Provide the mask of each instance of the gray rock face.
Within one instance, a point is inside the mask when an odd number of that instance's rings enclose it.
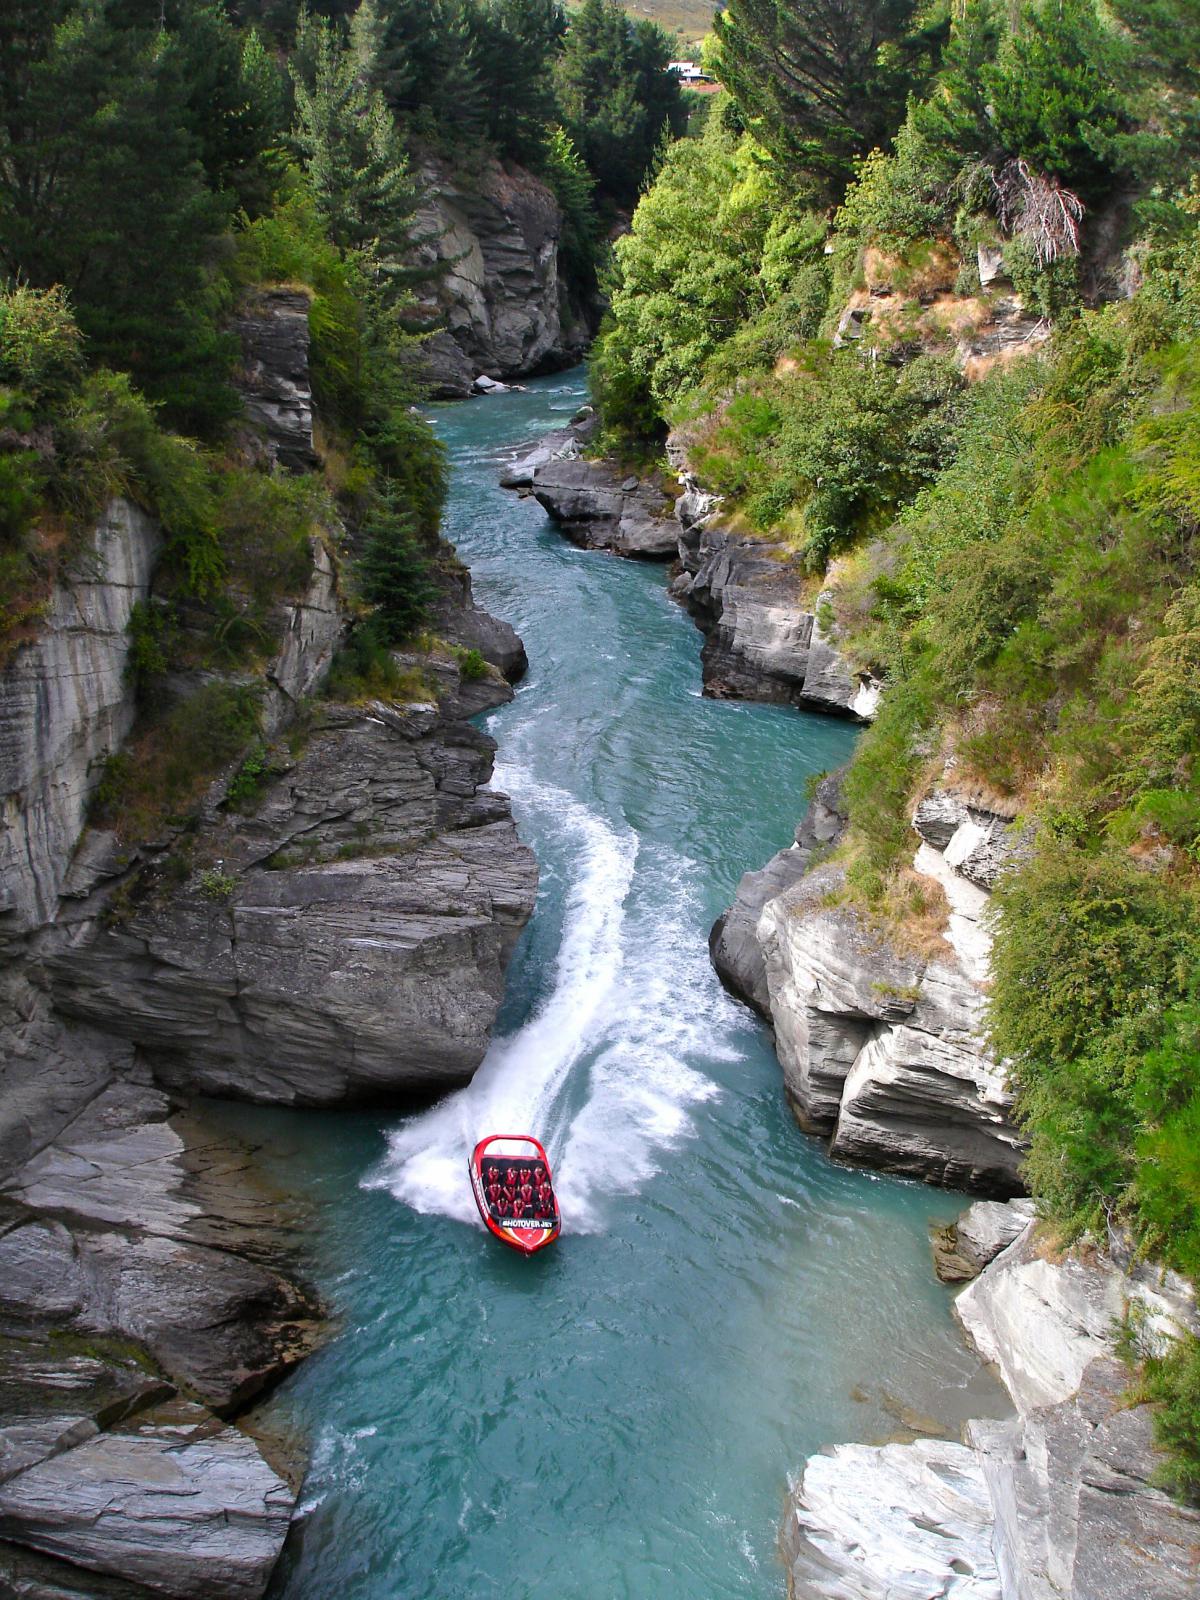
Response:
[[[957,1312],[983,1355],[995,1361],[1017,1404],[1018,1415],[1008,1423],[972,1422],[967,1435],[980,1457],[995,1515],[994,1546],[1007,1600],[1180,1600],[1195,1593],[1200,1512],[1179,1505],[1151,1483],[1158,1461],[1153,1444],[1150,1407],[1128,1403],[1132,1374],[1113,1354],[1114,1331],[1131,1304],[1146,1307],[1149,1294],[1159,1313],[1133,1323],[1156,1350],[1168,1320],[1174,1336],[1197,1320],[1194,1294],[1177,1283],[1161,1286],[1125,1272],[1109,1254],[1053,1259],[1040,1250],[1030,1225],[958,1298]],[[1169,1303],[1178,1315],[1166,1319],[1162,1307]]]
[[[800,1481],[791,1486],[781,1539],[791,1600],[1005,1600],[991,1543],[992,1512],[983,1471],[974,1452],[962,1444],[941,1440],[920,1440],[908,1445],[839,1445],[831,1454],[809,1457]]]
[[[924,1600],[931,1596],[976,1600],[1180,1600],[1195,1594],[1200,1511],[1176,1503],[1152,1483],[1157,1464],[1149,1406],[1130,1403],[1131,1371],[1113,1356],[1116,1320],[1135,1304],[1145,1312],[1132,1323],[1153,1347],[1197,1323],[1193,1288],[1173,1275],[1126,1271],[1111,1252],[1054,1258],[1039,1247],[1027,1218],[1019,1234],[957,1299],[959,1314],[984,1356],[996,1363],[1018,1407],[1015,1418],[968,1423],[966,1446],[929,1441],[877,1449],[850,1445],[810,1459],[790,1494],[782,1537],[792,1600]],[[1004,1218],[976,1206],[962,1221],[965,1235],[988,1248],[1019,1219],[1016,1207]]]
[[[943,1185],[1006,1197],[1019,1193],[1022,1144],[1011,1118],[1012,1097],[984,1042],[983,1008],[990,949],[986,891],[949,863],[957,845],[987,836],[989,872],[1007,852],[1002,819],[971,813],[947,796],[934,796],[917,811],[922,840],[914,865],[946,895],[945,936],[930,954],[898,947],[847,901],[842,867],[819,861],[819,852],[838,838],[845,819],[836,782],[826,779],[797,835],[797,846],[776,856],[765,870],[744,877],[733,906],[715,926],[709,941],[713,960],[724,982],[771,1020],[790,1104],[804,1130],[829,1138],[834,1157]]]
[[[1033,1201],[1017,1199],[1007,1202],[977,1201],[950,1226],[933,1230],[935,1266],[939,1279],[944,1282],[961,1283],[974,1278],[1022,1233],[1034,1214]]]
[[[732,533],[709,514],[704,520],[681,526],[678,551],[684,572],[674,591],[689,607],[706,636],[702,654],[705,692],[713,696],[765,700],[869,720],[878,704],[878,688],[868,679],[852,671],[823,631],[817,610],[809,609],[802,597],[804,575],[799,557],[778,543]],[[706,502],[686,497],[679,503],[681,519],[704,512]]]
[[[270,460],[297,472],[317,465],[313,444],[313,404],[309,366],[308,293],[272,288],[257,294],[234,321],[242,346],[242,360],[238,383],[247,417],[261,431]]]
[[[588,332],[572,315],[558,275],[558,248],[563,218],[553,194],[538,178],[518,167],[488,160],[473,179],[439,161],[429,161],[420,173],[428,196],[416,220],[416,236],[424,241],[417,253],[424,265],[442,267],[436,285],[436,303],[426,309],[444,321],[444,331],[427,342],[427,375],[437,397],[466,398],[480,373],[501,381],[572,364],[586,347]]]
[[[151,1410],[45,1458],[0,1484],[0,1533],[87,1569],[134,1579],[154,1591],[184,1600],[209,1600],[218,1595],[256,1600],[264,1591],[286,1532],[296,1496],[245,1434],[217,1422],[200,1407],[178,1401]]]
[[[319,541],[313,539],[311,549],[313,566],[306,593],[293,604],[287,606],[282,645],[266,676],[267,702],[264,707],[264,731],[269,737],[293,719],[302,700],[313,694],[323,679],[339,646],[344,642],[349,627],[338,586],[337,576],[329,553]]]
[[[132,728],[134,708],[123,674],[130,644],[125,630],[135,603],[146,598],[161,539],[157,524],[129,502],[117,499],[100,519],[87,549],[55,591],[40,638],[22,647],[0,675],[0,942],[51,921],[92,793],[106,762]]]
[[[262,1594],[285,1533],[294,1494],[252,1439],[212,1414],[238,1410],[312,1348],[319,1333],[319,1307],[288,1275],[297,1240],[279,1224],[279,1200],[254,1180],[248,1151],[201,1119],[175,1113],[162,1093],[111,1075],[129,1062],[109,1060],[103,1082],[58,1083],[57,1100],[17,1095],[19,1078],[36,1084],[59,1057],[79,1038],[52,1017],[42,996],[24,1004],[25,1028],[6,1025],[5,1102],[25,1104],[29,1135],[23,1152],[4,1161],[0,1179],[0,1537],[47,1553],[40,1559],[0,1545],[0,1592],[38,1596],[174,1594],[219,1597]],[[207,1403],[164,1412],[182,1384]]]
[[[165,898],[152,888],[124,926],[82,929],[79,942],[49,958],[55,1001],[60,1011],[129,1039],[150,1053],[159,1080],[179,1088],[281,1103],[334,1104],[443,1087],[468,1081],[484,1055],[502,992],[506,959],[533,906],[537,866],[518,838],[505,799],[485,789],[494,743],[467,724],[445,723],[435,707],[400,710],[378,705],[364,713],[332,710],[295,766],[272,783],[253,817],[225,816],[204,839],[218,891],[201,875],[185,890]]]
[[[823,778],[796,832],[795,843],[778,853],[762,870],[747,872],[739,883],[733,905],[715,922],[708,938],[712,964],[725,987],[769,1020],[770,999],[763,951],[757,936],[758,924],[766,904],[797,884],[818,853],[832,847],[843,834],[847,818],[842,804],[840,771]]]
[[[1011,1103],[1002,1072],[988,1057],[982,1042],[982,995],[949,946],[944,959],[928,960],[895,950],[843,903],[841,868],[822,865],[764,907],[758,927],[777,1046],[790,1099],[803,1128],[831,1136],[832,1154],[843,1159],[946,1185],[1002,1195],[1019,1193],[1020,1140],[1008,1114]]]
[[[532,493],[571,540],[585,548],[604,548],[626,556],[663,560],[675,558],[678,531],[673,516],[673,501],[656,478],[629,477],[606,461],[554,459],[532,472]]]
[[[523,642],[511,624],[493,616],[474,602],[470,573],[464,566],[447,577],[444,593],[435,604],[433,619],[434,631],[467,649],[477,649],[489,663],[495,667],[509,684],[518,682],[528,669],[528,659]]]

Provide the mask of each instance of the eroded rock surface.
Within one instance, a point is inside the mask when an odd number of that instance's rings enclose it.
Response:
[[[972,1449],[949,1440],[920,1440],[908,1445],[840,1445],[830,1454],[810,1457],[798,1482],[792,1485],[781,1538],[791,1600],[1004,1600],[991,1540],[993,1517],[982,1466]]]
[[[671,591],[687,605],[705,635],[702,657],[705,691],[713,696],[765,700],[869,721],[878,705],[878,684],[850,667],[826,633],[821,620],[821,598],[805,600],[805,575],[800,557],[780,542],[735,533],[722,523],[714,496],[706,494],[685,469],[679,474],[684,491],[675,508],[679,524],[678,552],[682,570]]]
[[[1012,1096],[984,1041],[984,993],[990,949],[987,882],[1019,848],[1007,819],[991,818],[947,792],[923,800],[914,825],[919,830],[914,865],[945,898],[945,922],[940,937],[925,929],[921,941],[900,941],[868,919],[847,895],[843,867],[821,858],[845,825],[835,786],[825,782],[797,833],[798,845],[742,880],[734,904],[714,928],[710,944],[717,970],[729,987],[771,1019],[790,1103],[803,1129],[827,1137],[836,1158],[932,1182],[1007,1198],[1020,1192],[1021,1140],[1011,1118]],[[974,864],[976,878],[965,876],[964,864]]]
[[[473,176],[432,159],[420,171],[427,198],[417,216],[418,257],[424,265],[440,268],[429,312],[442,318],[445,329],[426,343],[426,370],[434,395],[444,398],[466,398],[479,374],[502,380],[565,367],[580,359],[590,332],[573,307],[560,279],[558,255],[563,216],[554,195],[542,181],[522,168],[488,159]]]
[[[130,644],[126,630],[134,605],[146,598],[162,538],[157,523],[128,501],[114,500],[98,522],[86,547],[56,588],[39,638],[18,648],[0,677],[0,945],[52,919],[89,800],[108,758],[132,729],[135,709],[124,674]]]
[[[436,707],[397,709],[379,703],[362,711],[333,707],[324,712],[303,753],[268,786],[252,814],[223,813],[204,834],[204,854],[213,863],[173,893],[149,874],[142,899],[121,923],[100,927],[89,914],[72,943],[48,959],[56,1006],[64,1013],[133,1041],[148,1053],[159,1080],[173,1087],[279,1103],[339,1105],[467,1082],[484,1055],[500,1000],[507,957],[533,906],[537,877],[533,856],[519,839],[505,798],[486,789],[495,744],[467,723],[446,723]]]
[[[260,431],[269,460],[291,470],[305,470],[316,465],[313,437],[314,412],[309,361],[308,291],[278,288],[260,291],[241,310],[234,323],[242,345],[242,359],[238,382],[248,420]]]
[[[674,502],[657,474],[643,476],[628,474],[606,460],[564,459],[558,457],[532,471],[532,494],[572,541],[586,548],[607,549],[626,556],[663,560],[675,559],[678,529],[674,517]]]
[[[1196,1593],[1200,1512],[1174,1501],[1153,1482],[1158,1466],[1150,1408],[1132,1397],[1133,1373],[1113,1352],[1118,1322],[1132,1306],[1144,1353],[1160,1353],[1181,1331],[1198,1327],[1194,1289],[1182,1279],[1144,1264],[1128,1270],[1119,1239],[1107,1250],[1061,1256],[1048,1251],[1020,1203],[960,1218],[959,1228],[988,1247],[1017,1227],[1017,1236],[958,1297],[957,1311],[983,1356],[995,1363],[1017,1407],[1012,1419],[968,1422],[965,1445],[927,1441],[882,1447],[846,1446],[810,1459],[790,1495],[782,1533],[792,1600],[893,1600],[897,1596],[1014,1600],[1181,1600]]]

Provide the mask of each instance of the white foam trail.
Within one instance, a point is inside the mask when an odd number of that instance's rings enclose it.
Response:
[[[723,1024],[736,1010],[721,990],[695,933],[694,864],[683,857],[647,865],[643,890],[630,905],[639,842],[632,832],[619,832],[564,791],[537,782],[518,768],[497,769],[497,784],[566,835],[575,876],[565,907],[563,935],[551,994],[515,1036],[496,1041],[471,1084],[391,1134],[385,1159],[365,1184],[385,1188],[413,1209],[478,1221],[466,1173],[466,1155],[484,1133],[535,1133],[548,1148],[566,1225],[574,1232],[598,1230],[605,1196],[636,1190],[655,1172],[660,1151],[677,1143],[692,1128],[688,1107],[717,1093],[714,1082],[688,1063],[694,1059],[736,1059],[738,1052],[722,1045]],[[586,1097],[568,1123],[568,1103],[579,1107],[580,1094],[564,1095],[566,1080],[589,1057]]]
[[[547,1000],[514,1037],[496,1040],[470,1085],[392,1133],[382,1167],[365,1181],[368,1187],[384,1187],[415,1209],[473,1221],[477,1216],[466,1173],[466,1154],[485,1133],[537,1132],[555,1163],[561,1138],[554,1124],[554,1101],[566,1075],[599,1030],[603,1009],[619,968],[624,909],[637,855],[636,835],[619,833],[563,791],[537,783],[516,768],[497,769],[497,785],[529,806],[550,812],[576,849],[579,872],[568,897],[554,989]]]

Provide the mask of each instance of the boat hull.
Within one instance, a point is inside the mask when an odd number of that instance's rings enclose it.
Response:
[[[475,1202],[485,1226],[495,1238],[524,1256],[530,1256],[546,1248],[558,1238],[561,1228],[561,1219],[546,1152],[539,1142],[530,1135],[511,1136],[492,1135],[480,1140],[467,1161]],[[527,1153],[518,1155],[503,1147],[521,1146]],[[544,1174],[544,1183],[532,1181],[540,1169]],[[522,1198],[525,1190],[529,1191],[528,1199]]]

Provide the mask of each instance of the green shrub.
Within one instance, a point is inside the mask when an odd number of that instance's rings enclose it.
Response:
[[[0,294],[0,381],[16,386],[35,399],[71,388],[82,372],[83,341],[65,290],[59,285],[40,290],[20,283]]]
[[[1151,1399],[1156,1403],[1155,1426],[1156,1441],[1168,1458],[1160,1476],[1165,1485],[1180,1497],[1194,1504],[1200,1504],[1200,1339],[1187,1335],[1165,1358],[1148,1363],[1145,1388]]]
[[[478,681],[488,676],[489,669],[487,661],[477,648],[461,649],[457,654],[458,666],[463,681]]]

